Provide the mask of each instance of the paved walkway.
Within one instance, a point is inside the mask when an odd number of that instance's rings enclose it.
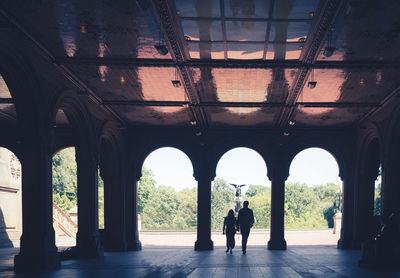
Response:
[[[226,254],[223,246],[211,251],[194,252],[192,248],[186,247],[163,247],[157,248],[153,247],[136,252],[116,253],[106,253],[104,258],[94,260],[66,261],[62,263],[62,268],[56,271],[43,273],[14,274],[12,270],[13,262],[13,256],[19,251],[15,249],[0,249],[0,277],[64,277],[73,278],[84,277],[109,278],[117,277],[144,278],[159,277],[220,278],[253,277],[257,278],[268,277],[274,278],[299,277],[322,277],[326,278],[341,277],[362,278],[377,277],[400,277],[400,273],[395,271],[373,270],[358,268],[357,263],[360,256],[360,251],[351,251],[339,250],[332,246],[299,246],[291,247],[285,251],[270,251],[263,247],[249,247],[247,254],[243,256],[237,248],[232,255]]]
[[[339,238],[339,234],[333,234],[333,229],[324,229],[322,230],[290,231],[285,231],[285,238],[289,246],[304,245],[336,245]],[[196,231],[192,232],[170,232],[166,233],[160,232],[142,232],[138,235],[143,246],[155,246],[159,245],[170,246],[194,246],[194,242],[196,241]],[[248,242],[249,245],[256,246],[266,246],[269,239],[270,238],[269,231],[265,230],[252,230]],[[222,232],[212,232],[212,239],[215,246],[225,246],[226,242],[226,239]],[[235,238],[237,243],[241,242],[241,237],[238,233]]]

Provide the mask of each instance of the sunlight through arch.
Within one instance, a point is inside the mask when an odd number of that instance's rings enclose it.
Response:
[[[143,164],[142,173],[138,188],[138,205],[140,241],[144,246],[148,245],[193,246],[196,239],[197,217],[197,183],[193,176],[193,167],[190,158],[182,151],[176,148],[168,147],[162,147],[151,152],[146,158]],[[178,233],[179,240],[177,240],[176,233]]]

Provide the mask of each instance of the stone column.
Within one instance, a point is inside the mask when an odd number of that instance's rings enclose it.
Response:
[[[371,175],[369,171],[365,171],[369,174],[366,176],[360,177],[359,182],[356,186],[357,186],[357,197],[355,211],[354,228],[353,245],[352,243],[354,249],[361,249],[361,242],[368,240],[372,236],[373,230],[373,225],[375,222],[373,218],[374,214],[374,194],[376,175]]]
[[[352,168],[347,170],[345,176],[341,176],[342,182],[342,195],[343,193],[342,202],[342,219],[341,236],[338,242],[338,248],[343,249],[352,249],[353,242],[353,234],[354,212],[354,169]]]
[[[273,250],[286,250],[287,246],[286,242],[284,238],[284,212],[285,190],[285,182],[288,175],[282,170],[278,168],[269,176],[271,181],[271,212],[270,235],[270,239],[268,243],[268,249]]]
[[[132,168],[132,174],[126,176],[127,181],[126,186],[126,195],[125,193],[126,198],[125,200],[126,204],[125,208],[126,226],[126,236],[127,250],[132,251],[137,251],[143,249],[140,240],[139,242],[138,221],[138,203],[137,205],[138,197],[137,199],[138,182],[140,179],[140,172]],[[127,171],[128,174],[131,171]]]
[[[116,169],[108,169],[108,171],[104,170],[105,172],[103,180],[104,182],[104,241],[103,243],[105,251],[126,251],[125,228],[125,191],[122,176],[121,178],[122,173]],[[108,168],[112,166],[108,164]],[[107,168],[107,165],[103,166]]]
[[[81,147],[76,147],[77,173],[77,184],[78,206],[78,229],[76,241],[76,246],[74,254],[77,258],[95,258],[103,255],[103,249],[100,240],[98,229],[98,162],[96,158],[86,150]]]
[[[198,210],[197,219],[197,240],[195,243],[194,249],[197,251],[206,250],[213,250],[213,242],[211,239],[211,183],[215,176],[215,171],[211,171],[209,167],[210,164],[206,156],[205,158],[206,152],[205,150],[200,153],[201,157],[195,166],[194,176],[198,183],[198,205],[197,212]]]
[[[52,204],[52,160],[49,143],[44,138],[36,138],[33,136],[23,141],[22,171],[23,233],[21,237],[21,245],[19,254],[15,256],[15,271],[19,272],[24,271],[30,271],[50,269],[55,269],[60,267],[60,258],[55,245],[55,235],[53,227]]]

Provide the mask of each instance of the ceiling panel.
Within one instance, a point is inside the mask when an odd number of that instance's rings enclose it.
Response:
[[[266,59],[269,60],[294,60],[299,59],[300,56],[303,48],[303,44],[301,43],[270,43],[268,46],[268,51],[266,55]]]
[[[274,42],[298,42],[305,41],[309,32],[310,26],[310,22],[273,22],[271,31],[269,41]]]
[[[190,58],[195,59],[224,59],[224,44],[222,43],[218,43],[198,42],[191,42],[187,45],[189,45],[189,50]]]
[[[242,18],[268,18],[269,14],[270,4],[271,0],[262,0],[244,1],[240,1],[224,0],[225,8],[225,17]]]
[[[210,102],[214,101],[227,102],[284,102],[297,71],[292,69],[236,69],[216,68],[212,69],[208,68],[194,68],[193,71],[194,80],[199,92],[202,101]]]
[[[263,57],[264,50],[265,44],[263,43],[228,43],[227,46],[228,51],[227,53],[228,59],[262,59]]]
[[[227,41],[250,41],[255,42],[253,41],[263,42],[265,41],[267,26],[267,22],[238,21],[226,21],[226,25]]]
[[[312,89],[305,85],[298,99],[299,102],[380,102],[397,88],[400,86],[400,70],[395,69],[373,70],[362,70],[350,69],[345,70],[333,69],[314,69],[314,79],[317,83],[316,87]],[[312,79],[310,74],[309,80]]]
[[[368,112],[370,108],[361,107],[349,108],[323,108],[304,107],[297,109],[295,116],[296,127],[311,126],[318,126],[322,127],[327,126],[346,126],[356,124],[356,121],[360,119],[364,115]]]
[[[275,3],[273,17],[279,19],[306,19],[310,18],[310,12],[315,12],[318,6],[319,0],[276,0]]]
[[[175,67],[137,67],[125,68],[101,66],[74,65],[70,67],[77,75],[84,79],[91,89],[93,89],[104,100],[143,100],[166,101],[185,101],[185,91],[183,85],[178,88],[174,87],[171,81],[176,79],[181,80],[177,74]]]
[[[17,119],[17,115],[16,111],[15,106],[14,104],[8,104],[0,103],[0,121],[6,123],[16,123]]]
[[[327,38],[324,45],[318,57],[318,60],[352,61],[357,60],[363,60],[374,61],[387,60],[391,61],[400,59],[400,52],[397,50],[400,43],[399,31],[400,27],[399,15],[400,7],[400,1],[394,0],[389,0],[384,2],[376,0],[370,1],[349,1],[342,10],[335,23],[331,33]],[[333,53],[325,52],[328,47],[335,49]]]
[[[211,0],[200,1],[196,0],[175,0],[175,5],[178,12],[180,16],[187,17],[220,17],[221,15],[220,9],[220,5],[219,1]]]
[[[207,20],[182,20],[181,23],[184,35],[188,40],[193,41],[222,41],[223,37],[222,36],[222,31],[221,22],[214,20],[215,21]]]
[[[182,107],[170,107],[142,106],[118,105],[112,105],[112,108],[130,125],[154,125],[158,126],[165,125],[171,125],[188,126],[190,125],[190,121],[188,108]]]
[[[140,9],[135,1],[65,1],[61,0],[47,1],[37,1],[33,6],[26,5],[26,1],[18,0],[8,0],[7,5],[8,10],[18,17],[18,21],[33,31],[35,36],[57,56],[82,57],[119,57],[142,58],[171,58],[170,54],[160,55],[154,47],[154,45],[166,43],[160,38],[160,29],[150,5],[143,3]]]
[[[205,110],[208,117],[210,126],[216,127],[221,126],[272,126],[277,115],[279,115],[280,109],[278,108],[252,108],[232,107],[228,108],[206,107]]]

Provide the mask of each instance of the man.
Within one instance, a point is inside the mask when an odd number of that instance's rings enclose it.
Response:
[[[247,207],[249,206],[249,201],[244,201],[243,206],[243,208],[239,210],[238,217],[238,222],[240,229],[240,230],[242,237],[242,248],[243,254],[246,254],[246,250],[248,237],[250,232],[250,228],[253,226],[254,222],[254,218],[253,211]]]

